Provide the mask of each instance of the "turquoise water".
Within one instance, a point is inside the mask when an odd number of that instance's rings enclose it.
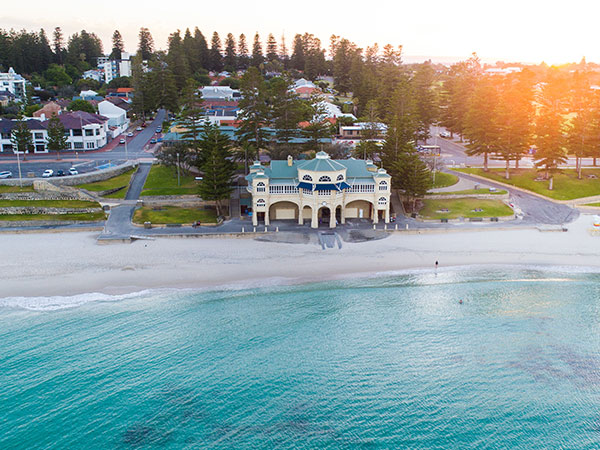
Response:
[[[276,449],[590,448],[600,448],[600,276],[586,273],[507,268],[408,273],[394,276],[311,285],[217,292],[148,292],[127,297],[91,296],[47,299],[0,299],[0,448],[117,449],[141,448]]]

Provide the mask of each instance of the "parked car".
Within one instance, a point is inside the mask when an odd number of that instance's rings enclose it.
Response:
[[[121,138],[119,142],[121,144],[125,144],[126,142],[127,141],[123,138]]]
[[[54,175],[54,171],[51,169],[47,169],[43,172],[42,177],[47,178],[52,177]]]
[[[162,128],[159,127],[155,129],[156,133],[161,133],[162,129]]]
[[[150,144],[156,144],[157,142],[156,138],[152,138],[150,141]]]
[[[451,134],[449,132],[445,131],[440,133],[439,132],[439,136],[443,138],[447,138],[446,139],[451,137]]]
[[[72,167],[68,170],[69,175],[78,175],[78,170],[76,168]]]
[[[134,133],[133,135],[133,132],[128,132],[127,135],[129,137],[133,137]]]
[[[8,171],[4,171],[0,172],[0,179],[12,178],[12,172]]]
[[[62,170],[57,170],[56,175],[58,177],[60,177],[65,176],[65,172]]]
[[[142,127],[140,126],[136,128],[136,131],[142,131]]]

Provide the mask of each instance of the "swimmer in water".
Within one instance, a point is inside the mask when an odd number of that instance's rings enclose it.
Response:
[[[459,304],[463,304],[463,300],[461,298],[459,301]]]

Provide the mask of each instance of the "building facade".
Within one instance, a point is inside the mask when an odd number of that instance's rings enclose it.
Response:
[[[10,93],[15,96],[15,100],[21,102],[25,100],[26,94],[26,80],[20,75],[16,73],[12,67],[11,67],[7,73],[0,73],[0,91],[6,91]]]
[[[378,168],[370,161],[352,159],[344,160],[332,160],[326,152],[319,152],[315,159],[307,161],[296,161],[289,157],[287,161],[277,160],[271,161],[269,166],[264,166],[257,162],[250,168],[250,173],[246,178],[248,182],[248,190],[252,195],[252,218],[254,227],[261,222],[268,226],[272,220],[293,220],[302,225],[307,221],[313,229],[322,226],[335,228],[337,224],[345,224],[347,219],[367,219],[375,223],[382,221],[388,224],[390,217],[391,177],[383,168]]]

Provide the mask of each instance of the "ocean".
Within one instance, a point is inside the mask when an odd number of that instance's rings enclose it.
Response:
[[[596,449],[600,447],[600,274],[566,268],[489,267],[413,271],[309,285],[256,287],[243,290],[163,290],[116,296],[90,294],[74,297],[0,299],[0,448],[5,449],[388,449],[543,448]]]

